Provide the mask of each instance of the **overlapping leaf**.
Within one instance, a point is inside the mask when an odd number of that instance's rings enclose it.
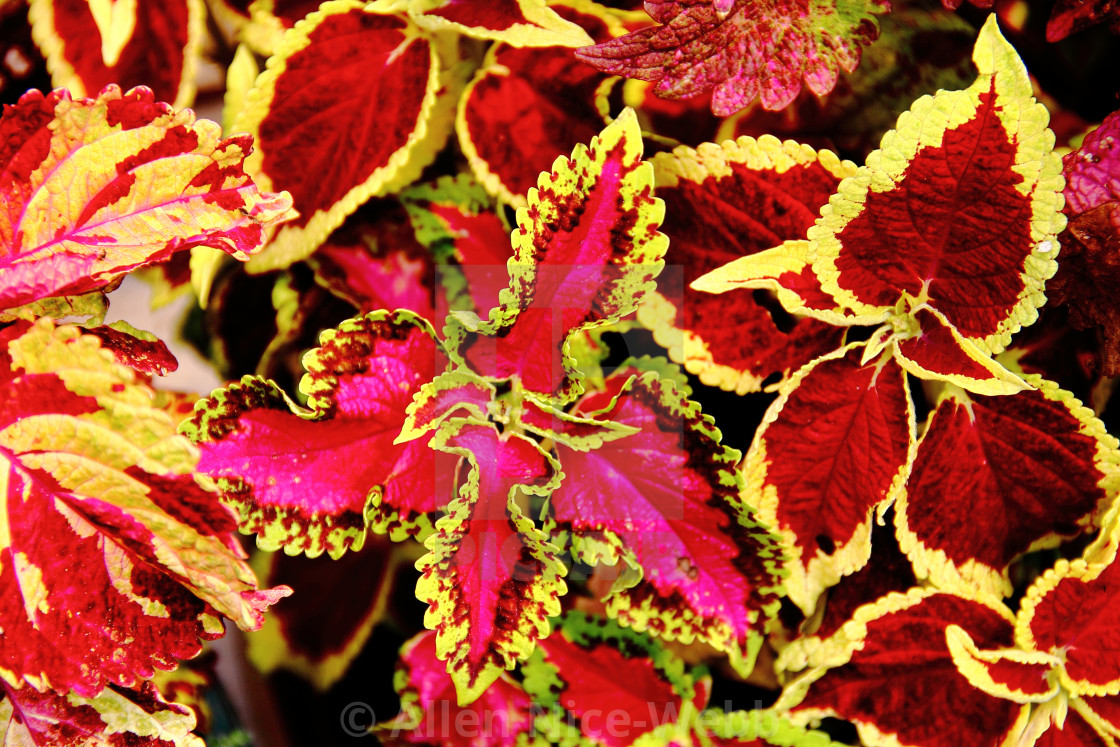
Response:
[[[489,319],[476,323],[459,321],[448,329],[459,356],[480,375],[500,379],[517,377],[524,389],[569,400],[581,390],[567,346],[573,333],[613,322],[634,310],[663,266],[666,239],[658,230],[663,214],[663,203],[652,196],[652,169],[641,160],[642,140],[633,112],[625,112],[587,146],[577,145],[570,158],[558,157],[551,174],[541,174],[536,190],[530,190],[527,207],[518,210],[518,225],[513,234],[514,255],[509,264],[511,284],[501,294],[501,306],[491,311]]]
[[[239,509],[243,529],[256,532],[261,548],[316,556],[326,551],[336,558],[348,548],[361,548],[368,524],[377,531],[399,534],[419,531],[416,522],[445,505],[452,497],[454,459],[440,458],[421,440],[394,445],[413,394],[444,368],[446,362],[428,322],[408,312],[374,312],[322,333],[319,347],[306,355],[301,391],[308,396],[309,411],[296,407],[273,382],[249,376],[201,401],[186,431],[201,447],[199,470],[218,480],[225,500]]]
[[[812,319],[779,322],[753,295],[742,291],[719,298],[694,291],[689,285],[701,275],[789,240],[803,237],[842,178],[855,173],[855,165],[840,161],[831,153],[767,137],[703,145],[697,150],[683,147],[652,159],[658,196],[666,202],[666,217],[662,228],[671,241],[665,260],[670,269],[659,278],[658,290],[644,301],[638,316],[675,360],[706,383],[742,393],[756,390],[773,374],[785,376],[839,344],[841,330]]]
[[[775,538],[741,496],[742,482],[734,467],[739,453],[720,444],[720,436],[709,417],[674,384],[652,372],[622,370],[608,381],[608,391],[584,396],[572,414],[631,427],[633,434],[619,434],[595,447],[557,443],[556,449],[566,477],[549,499],[557,521],[577,534],[601,539],[613,548],[613,555],[642,570],[644,579],[637,587],[616,591],[607,602],[610,613],[628,626],[688,642],[696,637],[728,653],[743,671],[749,671],[761,643],[760,632],[763,621],[773,613],[781,583],[781,559]]]
[[[669,98],[689,97],[713,90],[712,111],[721,116],[732,114],[760,98],[764,108],[773,110],[785,108],[801,90],[802,82],[817,96],[831,92],[841,69],[851,72],[858,65],[862,48],[878,37],[877,15],[887,12],[891,5],[884,0],[784,0],[713,2],[709,0],[646,0],[646,11],[660,25],[641,29],[620,38],[577,50],[579,58],[605,72],[656,82],[655,92]]]
[[[205,9],[202,0],[135,0],[129,3],[110,0],[33,0],[29,5],[33,36],[46,58],[54,86],[68,89],[77,97],[93,95],[112,83],[128,90],[138,85],[153,89],[158,100],[172,102],[176,108],[189,106],[194,98],[204,27]]]
[[[404,173],[418,173],[441,146],[427,141],[440,85],[440,63],[432,43],[406,21],[396,16],[367,12],[357,0],[332,0],[284,35],[281,45],[249,94],[246,105],[233,129],[252,133],[257,147],[246,166],[265,185],[290,192],[300,217],[278,232],[253,268],[261,271],[285,266],[308,255],[361,204]]]
[[[416,564],[422,575],[417,585],[417,597],[428,604],[425,626],[437,631],[437,655],[444,660],[462,706],[476,700],[507,669],[531,653],[537,639],[548,636],[548,617],[559,613],[559,597],[566,592],[564,565],[556,558],[557,550],[521,511],[515,499],[519,493],[544,495],[554,488],[561,475],[557,463],[532,440],[508,431],[501,433],[490,423],[459,419],[435,434],[432,447],[466,458],[470,466],[468,478],[425,544],[430,552]]]
[[[152,406],[153,394],[92,337],[44,320],[34,325],[16,324],[0,334],[7,348],[0,361],[6,396],[0,409],[0,450],[4,484],[0,508],[0,678],[18,687],[20,681],[92,699],[109,683],[128,686],[199,652],[199,638],[215,638],[223,634],[218,612],[247,629],[261,626],[263,609],[291,591],[284,587],[260,592],[234,535],[234,516],[191,477],[199,454],[176,433],[171,417]]]
[[[46,95],[32,90],[0,119],[0,188],[5,196],[0,214],[0,307],[17,306],[50,296],[78,294],[101,288],[133,268],[162,259],[191,246],[212,246],[244,259],[262,246],[264,227],[286,216],[292,203],[286,194],[261,193],[241,167],[252,145],[245,135],[221,140],[218,125],[204,120],[196,121],[191,110],[176,111],[156,101],[150,90],[140,88],[124,93],[110,85],[95,99],[72,100],[62,89]]]
[[[895,496],[908,475],[915,435],[914,415],[904,372],[890,356],[861,364],[862,345],[849,345],[804,367],[783,388],[782,393],[769,410],[745,460],[743,469],[749,494],[759,495],[761,516],[781,533],[790,558],[787,588],[790,599],[807,614],[812,614],[821,591],[864,565],[871,552],[870,539],[872,512]]]
[[[1031,550],[1052,546],[1095,525],[1120,486],[1120,456],[1116,441],[1086,408],[1052,383],[1032,376],[1033,389],[1008,396],[986,397],[949,389],[933,414],[919,445],[910,477],[896,505],[900,541],[919,574],[944,588],[961,584],[1006,597],[1013,591],[1007,568],[1016,557]]]
[[[593,41],[577,24],[565,19],[541,0],[407,0],[407,13],[417,25],[433,31],[452,30],[470,37],[499,41],[518,47],[541,47],[556,46],[577,47]],[[388,0],[388,4],[396,4],[394,0]]]

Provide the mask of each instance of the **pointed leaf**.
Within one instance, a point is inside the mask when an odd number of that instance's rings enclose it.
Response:
[[[632,376],[626,369],[608,380],[608,391],[584,396],[573,413],[628,426],[640,432],[607,442],[586,452],[557,443],[556,450],[567,477],[549,499],[558,522],[579,534],[611,537],[625,559],[644,571],[644,584],[611,597],[608,609],[626,625],[688,643],[696,637],[729,654],[737,665],[748,671],[761,642],[760,631],[764,619],[772,615],[781,583],[779,568],[782,561],[774,537],[743,499],[741,478],[734,468],[740,454],[720,444],[721,435],[701,409],[668,380],[652,372]]]
[[[912,560],[919,578],[928,578],[941,588],[967,587],[1006,597],[1013,592],[1007,568],[1021,553],[1053,546],[1096,525],[1120,484],[1120,454],[1115,440],[1089,410],[1054,384],[1031,375],[1027,380],[1037,388],[1008,396],[986,397],[949,389],[935,411],[920,442],[910,477],[895,506],[900,544]]]
[[[712,111],[719,116],[729,116],[760,98],[764,109],[783,109],[798,95],[803,81],[814,94],[825,95],[833,89],[841,69],[851,72],[858,65],[862,47],[877,39],[878,27],[875,16],[889,11],[890,3],[877,0],[839,0],[812,3],[768,0],[761,5],[742,0],[714,3],[710,0],[646,0],[646,11],[660,25],[642,29],[620,38],[576,51],[578,58],[607,73],[656,82],[655,93],[666,98],[687,98],[713,89]]]
[[[61,90],[44,95],[37,91],[26,93],[14,107],[6,107],[0,126],[0,192],[4,197],[0,214],[0,307],[17,306],[49,296],[78,294],[101,288],[135,267],[162,259],[190,246],[212,246],[244,259],[263,244],[263,227],[283,217],[292,203],[286,194],[261,193],[242,169],[242,161],[251,148],[251,140],[241,135],[220,141],[218,125],[205,120],[196,121],[190,109],[177,112],[155,100],[150,90],[140,88],[124,93],[110,85],[95,99],[72,100]]]
[[[201,449],[199,470],[217,479],[225,500],[239,509],[242,529],[256,533],[260,548],[316,556],[326,551],[336,558],[349,548],[360,549],[368,527],[397,536],[417,533],[428,515],[450,501],[454,460],[436,456],[424,439],[395,445],[412,395],[446,366],[428,322],[408,312],[377,312],[345,322],[336,330],[326,330],[320,337],[320,347],[307,353],[301,391],[308,396],[309,410],[297,409],[273,382],[249,376],[201,401],[185,430]]]
[[[112,84],[127,90],[137,86],[145,86],[153,90],[158,100],[172,102],[176,108],[190,106],[195,96],[197,73],[204,31],[205,8],[202,0],[133,0],[132,7],[133,28],[127,39],[116,39],[116,58],[104,58],[103,37],[93,11],[100,3],[83,0],[34,0],[28,4],[34,39],[46,57],[54,88],[68,88],[75,97],[91,96]]]
[[[559,613],[559,598],[567,589],[562,577],[567,572],[543,533],[524,516],[514,499],[519,492],[546,495],[560,478],[557,463],[533,441],[507,431],[500,434],[492,425],[476,421],[452,420],[432,438],[433,447],[464,457],[471,465],[467,480],[425,544],[430,552],[416,564],[421,573],[415,595],[429,605],[424,624],[437,632],[437,652],[454,682],[460,706],[474,701],[507,669],[531,653],[537,639],[548,636],[548,617]]]
[[[8,351],[0,357],[0,375],[6,395],[0,410],[0,461],[3,478],[0,506],[0,678],[95,697],[109,681],[124,686],[199,653],[199,638],[220,638],[222,627],[216,611],[246,629],[260,628],[263,610],[291,591],[283,587],[261,592],[232,531],[237,527],[231,513],[192,479],[198,453],[176,433],[172,418],[152,406],[153,393],[99,346],[98,338],[42,320],[34,326],[18,324],[0,333]]]
[[[790,240],[803,237],[842,178],[855,173],[855,165],[840,161],[833,153],[770,138],[743,138],[718,145],[704,143],[697,151],[683,146],[653,159],[657,193],[667,206],[662,229],[671,241],[665,258],[669,268],[682,267],[678,272],[666,272],[659,278],[658,291],[645,300],[638,316],[675,360],[706,383],[741,393],[757,390],[776,373],[783,378],[838,344],[843,331],[817,321],[776,319],[752,294],[741,292],[719,298],[693,291],[690,284],[705,273]],[[791,268],[779,275],[779,282],[788,275],[801,276]]]
[[[306,257],[361,204],[393,181],[405,167],[421,167],[437,151],[421,152],[431,121],[440,85],[439,64],[433,45],[406,21],[394,16],[366,12],[357,0],[332,0],[284,35],[282,43],[255,85],[233,129],[252,133],[257,147],[246,165],[262,184],[289,191],[301,216],[274,235],[267,250],[252,266],[256,272],[283,267]]]
[[[903,299],[912,307],[924,302],[943,314],[961,334],[989,352],[1000,352],[1017,329],[1033,322],[1044,299],[1042,285],[1055,271],[1056,235],[1062,227],[1059,166],[1045,108],[1033,101],[1030,81],[1016,51],[1001,37],[993,14],[982,30],[972,57],[981,74],[969,89],[919,98],[856,175],[844,181],[809,234],[815,269],[825,287],[843,306],[863,315],[886,313]]]
[[[475,332],[453,326],[449,333],[461,357],[480,375],[500,379],[517,377],[526,390],[570,400],[581,387],[567,350],[572,333],[612,323],[634,310],[663,266],[666,238],[657,231],[663,214],[663,203],[652,196],[652,169],[641,160],[642,140],[634,114],[628,111],[611,124],[587,146],[577,146],[570,158],[558,157],[551,174],[541,174],[537,189],[529,191],[529,207],[518,209],[518,227],[513,233],[514,256],[510,261],[510,285],[501,295],[502,303]]]
[[[872,514],[876,508],[893,499],[908,475],[914,441],[914,414],[903,370],[889,356],[864,364],[860,362],[862,347],[858,343],[821,357],[800,370],[785,386],[767,413],[747,455],[743,470],[749,494],[760,496],[760,515],[780,532],[790,558],[787,588],[790,599],[807,614],[811,614],[822,591],[863,566],[869,557]]]

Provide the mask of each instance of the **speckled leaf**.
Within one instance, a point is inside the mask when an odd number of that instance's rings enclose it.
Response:
[[[828,640],[796,642],[787,650],[814,645],[820,647],[810,659],[811,668],[788,685],[774,708],[780,711],[788,708],[792,719],[800,723],[826,716],[836,716],[854,722],[864,744],[877,746],[952,747],[959,745],[997,746],[1025,724],[1030,707],[989,695],[973,686],[956,669],[946,641],[946,629],[953,624],[966,631],[977,646],[987,649],[1008,648],[1012,643],[1013,628],[1011,612],[996,602],[981,602],[929,590],[912,589],[908,594],[892,594],[857,611],[854,619]]]
[[[84,331],[101,339],[101,346],[113,354],[117,362],[147,376],[162,376],[177,370],[178,362],[165,343],[152,334],[132,327],[125,322],[119,321],[112,324],[87,327]]]
[[[915,437],[914,413],[903,370],[889,356],[861,364],[862,346],[857,344],[823,356],[800,370],[781,388],[779,397],[770,407],[746,457],[743,469],[749,495],[759,495],[761,516],[780,532],[790,558],[787,586],[789,597],[807,615],[811,614],[822,591],[866,564],[870,551],[872,513],[893,499],[908,475]]]
[[[465,458],[470,464],[469,477],[425,544],[430,552],[416,564],[421,573],[416,596],[428,605],[424,624],[437,632],[437,656],[445,661],[461,706],[475,701],[502,673],[532,653],[536,640],[549,635],[548,617],[559,613],[559,597],[566,592],[564,565],[556,558],[557,550],[521,511],[515,499],[519,493],[546,495],[560,478],[559,465],[533,441],[507,430],[501,433],[490,423],[460,419],[451,421],[432,438],[433,447]]]
[[[662,268],[667,239],[658,231],[665,205],[652,196],[652,169],[641,160],[642,142],[634,112],[627,111],[586,146],[578,145],[570,158],[558,157],[550,174],[541,174],[537,188],[529,192],[528,207],[518,209],[518,225],[513,234],[514,256],[510,261],[510,286],[501,293],[501,305],[470,331],[460,321],[448,329],[452,345],[457,345],[457,354],[480,375],[498,379],[517,377],[526,390],[569,400],[581,391],[577,373],[567,350],[572,333],[612,323],[634,310]]]
[[[222,140],[216,123],[196,119],[190,110],[175,111],[155,100],[150,90],[140,88],[124,93],[110,85],[95,99],[72,100],[65,91],[26,93],[15,106],[6,107],[0,125],[0,190],[4,198],[0,205],[0,307],[18,306],[49,296],[79,294],[101,288],[132,269],[194,246],[213,246],[243,259],[263,245],[263,227],[284,217],[292,204],[287,195],[260,192],[241,167],[252,144],[245,135]]]
[[[205,9],[202,0],[135,0],[131,3],[113,0],[33,0],[28,4],[33,36],[45,56],[54,87],[68,89],[76,97],[91,96],[112,83],[126,89],[144,85],[153,90],[158,100],[172,102],[175,107],[190,106],[194,99],[205,20]],[[97,19],[99,9],[112,7],[117,11],[112,23],[117,32],[106,34]]]
[[[1006,597],[1013,593],[1007,566],[1023,553],[1055,545],[1099,525],[1100,517],[1120,487],[1120,456],[1116,441],[1090,411],[1056,385],[1033,375],[1027,379],[1035,388],[1008,396],[969,395],[950,386],[933,414],[920,443],[910,477],[896,504],[896,520],[901,545],[910,557],[920,578],[928,578],[943,589],[963,586]]]
[[[109,682],[126,686],[200,652],[199,639],[222,636],[221,613],[246,629],[259,628],[263,610],[291,591],[283,587],[261,592],[237,542],[234,515],[191,477],[199,455],[187,440],[176,435],[172,418],[152,406],[153,392],[101,347],[98,339],[70,326],[56,328],[46,319],[30,326],[23,322],[0,332],[7,353],[0,355],[0,372],[6,396],[0,409],[0,455],[4,485],[0,502],[0,680],[95,697]]]
[[[816,95],[825,95],[833,89],[841,69],[851,72],[859,63],[861,48],[878,38],[877,16],[890,10],[887,0],[766,0],[760,3],[743,0],[646,0],[646,11],[659,25],[641,29],[614,40],[578,50],[577,57],[605,72],[656,82],[655,93],[668,98],[686,98],[713,90],[712,111],[721,116],[730,115],[760,98],[764,109],[776,110],[786,107],[800,91],[803,83]]]
[[[13,747],[53,746],[70,747],[204,747],[204,741],[192,732],[196,724],[195,716],[187,707],[166,702],[151,682],[145,682],[138,690],[109,687],[95,697],[82,697],[73,693],[61,694],[49,690],[41,693],[26,685],[19,689],[2,686],[5,697],[0,703],[0,743]]]
[[[666,272],[660,277],[657,292],[645,298],[638,319],[653,331],[656,340],[669,350],[670,357],[707,384],[742,393],[756,391],[776,374],[783,379],[806,363],[838,345],[843,330],[814,320],[779,320],[751,293],[743,291],[717,298],[689,287],[702,274],[804,235],[842,179],[856,172],[854,164],[840,161],[834,154],[770,137],[701,145],[697,150],[685,147],[653,157],[657,195],[666,202],[666,217],[661,229],[671,239],[665,262],[678,272]],[[776,280],[793,282],[803,274],[787,269]]]
[[[256,272],[283,267],[310,255],[351,212],[402,173],[434,155],[425,140],[439,93],[440,67],[433,44],[409,23],[396,16],[366,12],[358,0],[332,0],[284,35],[279,48],[255,84],[233,129],[253,134],[257,146],[246,165],[262,184],[290,191],[299,217],[274,235],[266,251],[250,265]]]
[[[383,745],[437,745],[441,747],[514,747],[519,737],[531,731],[535,714],[531,699],[521,686],[504,672],[485,691],[478,700],[464,706],[458,705],[454,683],[436,654],[436,632],[426,631],[410,639],[402,647],[394,684],[401,701],[401,712],[395,719],[378,724],[373,731]]]
[[[301,391],[308,396],[308,410],[295,406],[273,382],[249,376],[201,401],[185,430],[201,448],[199,470],[217,479],[225,500],[240,510],[242,530],[256,532],[260,548],[317,556],[326,551],[336,558],[349,548],[361,548],[368,527],[397,536],[418,531],[428,515],[444,506],[452,497],[454,460],[438,458],[423,439],[395,445],[413,394],[447,364],[428,322],[408,312],[376,312],[344,322],[338,329],[323,332],[319,348],[307,353]]]
[[[1001,37],[993,14],[982,29],[972,57],[981,75],[970,88],[921,98],[906,112],[857,174],[843,182],[809,235],[813,265],[826,291],[859,316],[889,315],[899,305],[903,313],[925,302],[938,311],[964,336],[988,352],[1000,352],[1016,330],[1035,321],[1044,283],[1055,271],[1056,235],[1062,228],[1060,167],[1045,108],[1033,100],[1030,81],[1016,51]]]
[[[629,426],[639,432],[611,440],[592,450],[578,450],[558,442],[556,449],[566,477],[550,499],[557,523],[578,535],[602,538],[615,548],[615,555],[643,572],[644,582],[631,589],[617,591],[608,601],[608,610],[628,626],[687,642],[697,638],[729,654],[737,667],[748,672],[759,647],[762,624],[774,612],[781,583],[781,558],[776,539],[744,500],[741,478],[735,468],[739,453],[720,444],[721,435],[697,404],[689,400],[670,380],[625,368],[607,380],[607,391],[590,394],[581,399],[572,413]]]
[[[499,41],[518,47],[546,47],[553,46],[576,47],[594,42],[579,25],[563,18],[543,0],[408,0],[408,13],[417,25],[432,31],[451,30],[469,37]]]

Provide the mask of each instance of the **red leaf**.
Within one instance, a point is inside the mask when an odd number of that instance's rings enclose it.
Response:
[[[767,0],[761,4],[735,0],[720,8],[710,0],[647,0],[645,7],[650,16],[661,25],[642,29],[620,38],[577,50],[577,57],[605,72],[657,82],[655,92],[668,98],[686,98],[714,89],[711,111],[721,116],[731,115],[760,97],[764,108],[774,110],[785,108],[801,89],[802,80],[817,96],[831,92],[840,70],[852,71],[858,65],[862,47],[878,38],[878,26],[873,16],[889,11],[889,2],[874,0],[844,0],[818,6],[796,0]]]
[[[1046,28],[1046,37],[1048,42],[1057,42],[1074,33],[1079,32],[1101,23],[1106,23],[1114,34],[1120,34],[1120,4],[1115,0],[1057,0],[1054,6]]]

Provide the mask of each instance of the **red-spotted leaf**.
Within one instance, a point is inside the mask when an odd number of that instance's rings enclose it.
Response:
[[[1013,631],[1012,614],[996,602],[981,602],[929,590],[914,589],[907,594],[892,594],[857,611],[854,619],[827,641],[795,641],[787,651],[807,646],[816,646],[809,670],[788,685],[774,709],[789,710],[791,718],[800,723],[831,715],[854,722],[864,744],[921,747],[952,747],[957,744],[996,747],[1025,724],[1030,707],[984,693],[958,672],[946,640],[946,630],[953,625],[967,632],[977,646],[987,650],[1011,647]]]
[[[283,668],[299,674],[320,690],[326,690],[344,676],[369,639],[374,627],[385,617],[391,595],[394,591],[398,567],[417,556],[407,554],[416,546],[400,545],[385,537],[368,537],[360,551],[346,553],[341,558],[292,556],[282,553],[264,554],[254,565],[261,568],[262,582],[273,585],[282,584],[293,589],[294,594],[271,609],[262,628],[247,639],[249,660],[264,674]]]
[[[545,47],[554,46],[577,47],[594,42],[580,26],[564,18],[542,0],[410,0],[407,7],[409,15],[419,26],[435,31],[452,30],[470,37],[500,41],[516,47]]]
[[[905,373],[890,356],[861,364],[862,345],[849,345],[802,368],[786,384],[766,415],[746,458],[743,469],[749,495],[760,495],[760,515],[780,533],[790,558],[787,584],[788,597],[809,616],[821,592],[865,564],[871,552],[870,538],[872,513],[893,498],[907,477],[915,438],[913,405],[908,394]]]
[[[394,445],[413,395],[447,364],[428,322],[408,312],[374,312],[322,333],[319,347],[305,356],[306,373],[299,386],[308,397],[308,410],[296,407],[273,382],[251,376],[214,393],[197,404],[194,418],[183,428],[201,448],[199,470],[217,480],[225,500],[240,511],[242,530],[255,532],[260,548],[316,556],[327,550],[334,558],[364,542],[367,527],[398,536],[419,531],[427,515],[441,508],[452,498],[454,459],[439,458],[422,439]]]
[[[416,564],[421,573],[415,595],[428,604],[424,625],[437,632],[437,651],[455,685],[459,704],[466,705],[477,699],[505,671],[532,653],[536,640],[549,635],[548,617],[559,613],[559,597],[566,592],[564,565],[556,558],[557,550],[521,511],[515,499],[519,493],[546,495],[560,478],[559,465],[533,441],[507,430],[500,434],[492,424],[460,419],[451,421],[432,438],[433,447],[465,458],[470,466],[468,478],[425,544],[430,552]]]
[[[571,150],[577,144],[587,142],[602,129],[605,117],[595,102],[596,93],[608,82],[608,77],[576,61],[568,47],[521,49],[505,45],[494,45],[459,101],[456,128],[460,145],[470,161],[472,170],[488,191],[517,206],[524,206],[527,192],[536,185],[539,174],[550,169],[556,157]],[[564,20],[575,23],[598,41],[603,41],[622,31],[618,20],[585,2],[570,7],[566,4],[553,4],[553,8]]]
[[[582,737],[604,747],[625,747],[653,730],[682,721],[687,723],[706,705],[711,683],[685,671],[684,662],[645,636],[620,627],[615,623],[574,612],[567,615],[558,630],[538,643],[538,650],[525,666],[525,686],[538,705],[551,710],[552,722],[538,723],[538,729],[547,735],[556,725],[556,717],[569,722],[574,720]]]
[[[702,145],[697,151],[684,147],[653,157],[657,195],[666,202],[666,216],[661,229],[671,239],[665,260],[670,269],[659,278],[657,292],[645,298],[638,319],[653,331],[656,340],[669,350],[670,357],[707,384],[742,393],[758,390],[774,373],[783,378],[816,357],[837,347],[843,330],[812,320],[776,320],[770,310],[751,293],[741,292],[717,298],[689,287],[699,276],[787,241],[802,238],[842,179],[855,172],[855,166],[826,151],[818,153],[809,147],[765,137]]]
[[[245,135],[222,140],[216,123],[196,119],[190,110],[175,111],[156,100],[150,90],[140,88],[124,93],[110,85],[95,99],[72,100],[62,89],[46,95],[33,90],[5,110],[0,125],[0,194],[0,308],[17,306],[49,296],[80,294],[103,287],[129,271],[193,246],[212,246],[244,259],[263,245],[263,227],[284,217],[292,204],[287,195],[260,192],[241,167],[252,144]]]
[[[1062,235],[1062,259],[1058,272],[1048,287],[1048,294],[1054,303],[1069,305],[1071,325],[1079,329],[1102,328],[1104,339],[1104,372],[1111,377],[1120,374],[1120,306],[1114,291],[1120,281],[1120,112],[1114,112],[1095,130],[1087,135],[1080,149],[1065,156],[1064,163],[1067,228]]]
[[[739,453],[720,444],[721,435],[707,415],[668,379],[627,368],[608,380],[608,391],[584,396],[572,413],[630,427],[638,432],[614,438],[595,448],[573,448],[560,441],[555,447],[566,476],[550,499],[557,523],[575,534],[604,539],[618,556],[643,573],[644,582],[634,588],[617,591],[608,601],[609,611],[625,625],[689,643],[694,637],[730,654],[735,665],[748,672],[759,647],[762,622],[773,613],[781,583],[781,559],[775,538],[741,496],[742,481],[735,467]]]
[[[136,329],[124,322],[115,322],[111,324],[86,328],[85,332],[99,338],[103,348],[112,352],[117,361],[139,373],[151,376],[162,376],[177,370],[178,362],[165,343],[151,333]]]
[[[189,106],[194,99],[204,26],[205,10],[202,0],[92,0],[33,0],[28,4],[33,36],[45,56],[54,87],[69,89],[74,96],[93,95],[112,83],[126,89],[144,85],[153,90],[158,100],[173,102],[175,107]]]
[[[0,378],[6,395],[0,408],[0,460],[4,483],[0,508],[0,678],[18,686],[19,681],[94,698],[108,682],[128,686],[199,652],[199,639],[221,637],[220,612],[247,630],[261,627],[263,610],[291,591],[283,587],[261,592],[236,540],[234,515],[191,477],[199,455],[189,442],[175,434],[175,423],[151,404],[155,395],[91,336],[43,320],[34,325],[16,324],[0,333],[6,352],[0,356]]]
[[[1056,233],[1062,229],[1060,161],[1053,151],[1054,136],[1047,128],[1047,109],[1034,101],[1027,73],[1014,49],[1001,37],[993,14],[982,29],[972,57],[981,75],[970,88],[918,99],[854,176],[844,181],[809,234],[813,266],[824,287],[844,307],[861,316],[888,315],[902,302],[904,312],[924,303],[940,312],[959,333],[989,353],[1001,351],[1016,330],[1035,321],[1045,280],[1055,272]]]
[[[1108,24],[1109,29],[1116,34],[1120,34],[1120,5],[1114,0],[1057,0],[1054,6],[1046,28],[1046,41],[1057,42],[1072,34],[1102,23]]]
[[[767,0],[761,4],[744,0],[646,0],[646,11],[659,25],[641,29],[620,38],[577,50],[578,58],[607,73],[656,82],[655,93],[668,98],[686,98],[713,90],[712,111],[721,116],[731,115],[760,98],[764,108],[774,110],[785,108],[801,90],[802,82],[817,96],[831,92],[841,69],[851,72],[858,65],[862,47],[878,38],[877,16],[891,9],[887,0],[838,0],[814,4],[800,0]]]
[[[641,160],[642,142],[635,115],[628,110],[591,142],[590,148],[579,144],[570,158],[558,157],[551,174],[542,174],[535,189],[529,192],[528,207],[518,209],[518,226],[513,233],[514,255],[509,264],[510,284],[501,294],[501,306],[491,311],[489,318],[469,330],[460,322],[451,326],[448,333],[461,358],[480,375],[496,379],[517,378],[526,390],[569,400],[580,392],[579,375],[569,354],[569,341],[574,333],[612,323],[634,310],[644,294],[653,289],[654,279],[662,268],[667,239],[658,232],[665,204],[652,196],[652,169]]]
[[[448,747],[513,747],[521,736],[531,731],[535,715],[532,700],[521,686],[504,672],[488,687],[478,700],[463,706],[458,705],[454,683],[436,653],[436,633],[428,631],[411,638],[401,649],[396,685],[401,701],[401,713],[395,719],[378,724],[373,731],[382,743],[389,746],[415,744]]]
[[[431,42],[401,17],[366,12],[361,4],[350,0],[332,0],[284,35],[281,45],[248,95],[246,104],[233,129],[252,133],[257,147],[246,165],[262,184],[289,191],[301,216],[280,230],[252,268],[261,271],[286,266],[307,256],[360,205],[404,175],[406,169],[422,169],[441,145],[426,141],[440,89],[440,65]]]
[[[951,386],[935,410],[922,437],[905,490],[896,503],[898,535],[920,578],[928,578],[943,589],[963,585],[1006,597],[1013,592],[1007,566],[1025,552],[1055,545],[1096,525],[1120,485],[1120,457],[1116,441],[1086,407],[1052,383],[1033,376],[1027,379],[1035,388],[1012,395],[990,397],[967,394]]]
[[[194,734],[196,718],[189,708],[165,701],[151,681],[136,690],[110,686],[95,697],[83,697],[73,693],[39,692],[27,685],[17,689],[4,685],[0,691],[6,696],[0,702],[0,737],[5,745],[24,746],[48,745],[94,747],[204,747],[204,741]]]

